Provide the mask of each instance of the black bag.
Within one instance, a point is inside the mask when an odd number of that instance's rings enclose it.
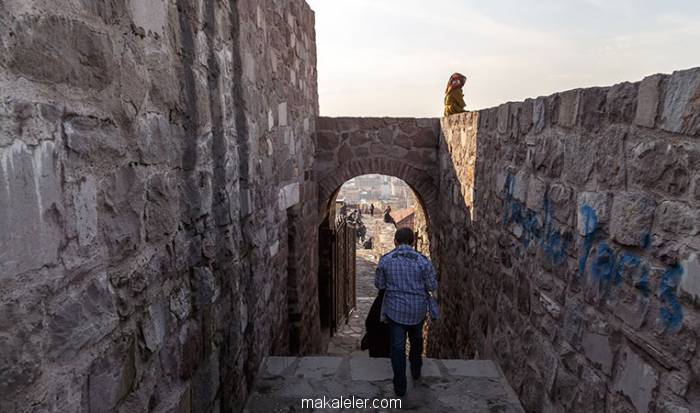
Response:
[[[362,339],[360,344],[362,350],[369,350],[370,357],[390,357],[390,337],[388,324],[380,321],[381,310],[384,294],[384,290],[380,290],[371,307],[365,322],[366,332]]]

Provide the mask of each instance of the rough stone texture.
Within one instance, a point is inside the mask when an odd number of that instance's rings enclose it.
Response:
[[[613,387],[614,391],[619,391],[627,396],[635,407],[638,412],[643,413],[650,411],[649,406],[652,400],[652,393],[657,386],[658,374],[655,369],[646,363],[638,356],[634,353],[630,351],[624,351],[622,355],[624,364],[617,378]]]
[[[658,114],[660,95],[660,83],[663,78],[662,75],[654,75],[643,79],[640,83],[637,100],[637,107],[635,121],[637,125],[651,128],[655,127]]]
[[[269,357],[264,361],[250,397],[243,411],[253,413],[266,413],[274,411],[293,411],[302,410],[302,399],[326,399],[327,403],[332,403],[332,399],[346,398],[369,399],[368,403],[372,403],[374,399],[396,399],[391,382],[393,376],[389,359],[385,358],[374,359],[360,356],[343,357]],[[425,359],[423,368],[426,373],[417,382],[409,378],[407,395],[400,399],[400,408],[384,409],[368,404],[366,408],[349,409],[353,411],[365,411],[376,412],[402,410],[436,413],[461,411],[470,412],[497,412],[512,413],[524,411],[502,373],[492,361],[482,360],[447,360]],[[333,409],[330,404],[324,408],[321,403],[317,410]],[[319,374],[308,375],[309,370]]]
[[[316,286],[316,186],[313,181],[314,133],[318,114],[314,14],[304,1],[96,1],[0,2],[0,253],[0,411],[123,412],[166,411],[240,411],[263,356],[288,353],[292,326],[302,339],[297,352],[321,353]]]
[[[439,154],[439,222],[433,259],[438,265],[442,320],[431,329],[430,356],[441,358],[480,358],[497,360],[527,411],[697,411],[700,407],[698,339],[700,283],[698,268],[700,202],[692,189],[700,162],[700,144],[697,140],[697,81],[700,69],[649,77],[640,83],[626,83],[606,88],[581,89],[536,99],[531,114],[520,110],[522,102],[443,118]],[[532,122],[533,128],[519,127]]]
[[[644,246],[648,239],[654,217],[654,213],[656,206],[654,200],[642,193],[621,192],[615,195],[613,203],[610,230],[613,239],[619,243],[624,245],[637,246]]]
[[[323,353],[317,290],[318,226],[329,211],[329,199],[347,179],[369,172],[401,177],[417,192],[428,220],[418,225],[429,233],[431,255],[440,273],[441,322],[431,326],[430,353],[443,358],[495,359],[528,411],[699,411],[700,356],[697,352],[700,218],[700,68],[602,88],[580,89],[442,119],[318,118],[314,15],[304,1],[73,1],[0,2],[0,109],[0,411],[240,411],[265,355]],[[429,382],[427,396],[448,411],[487,409],[516,410],[502,380],[466,378],[453,388]],[[266,371],[279,377],[298,368],[292,362],[266,366]],[[288,398],[322,385],[302,382],[282,395]],[[360,393],[384,394],[373,382],[356,381]],[[437,362],[432,377],[449,375],[447,365]],[[333,375],[328,365],[320,380]]]

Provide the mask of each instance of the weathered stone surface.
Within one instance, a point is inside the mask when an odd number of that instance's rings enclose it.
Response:
[[[3,51],[11,69],[37,82],[65,84],[82,89],[104,89],[113,81],[115,68],[112,41],[108,34],[94,30],[83,22],[52,15],[46,17],[28,16],[15,20],[13,26],[13,35],[6,38],[6,42],[2,42]]]
[[[143,29],[144,33],[148,34],[152,34],[156,36],[162,36],[164,32],[167,21],[167,13],[168,11],[167,2],[163,0],[155,0],[157,1],[145,3],[136,1],[129,2],[131,13],[133,17],[134,25],[139,28]]]
[[[188,290],[181,288],[171,295],[169,305],[170,311],[178,318],[182,320],[188,318],[191,312],[191,308],[192,302],[191,296]]]
[[[43,140],[49,140],[54,141],[60,138],[62,132],[61,127],[62,109],[57,106],[40,103],[30,103],[21,101],[3,100],[0,104],[0,147],[10,146],[14,140],[20,140],[28,145],[34,146],[38,144]]]
[[[656,121],[659,108],[660,94],[661,94],[660,85],[663,75],[654,75],[645,78],[640,82],[637,99],[637,107],[635,121],[637,125],[649,128],[654,128],[656,124]]]
[[[393,372],[390,365],[383,363],[377,363],[376,360],[369,358],[352,358],[350,361],[350,374],[351,380],[358,381],[378,381],[391,380],[393,377]]]
[[[632,181],[652,190],[658,189],[672,195],[682,195],[689,189],[691,169],[689,162],[689,151],[685,145],[674,145],[665,141],[644,141],[632,149],[630,162],[632,167]]]
[[[119,168],[112,174],[106,176],[102,184],[102,190],[98,195],[98,228],[111,255],[112,260],[117,260],[135,251],[142,242],[142,216],[145,205],[145,200],[146,189],[142,170],[134,166],[124,166]]]
[[[534,100],[533,107],[533,117],[532,121],[536,132],[537,133],[541,132],[545,127],[546,117],[546,104],[545,99],[541,97]]]
[[[608,336],[593,333],[585,332],[582,338],[582,345],[585,353],[591,362],[598,364],[603,372],[607,374],[610,374],[612,370],[613,358],[614,355],[610,345]]]
[[[608,120],[613,123],[619,122],[629,124],[634,120],[637,112],[638,85],[630,82],[625,82],[612,86],[609,90],[605,102],[605,112]]]
[[[700,68],[674,72],[670,77],[667,86],[661,114],[660,127],[667,131],[677,133],[683,133],[691,135],[698,135],[700,132]]]
[[[501,373],[492,361],[486,360],[443,360],[442,363],[450,374],[454,376],[467,377],[482,377],[495,378],[499,377]]]
[[[290,357],[267,357],[263,364],[262,373],[262,377],[278,377],[285,374],[289,374],[293,373],[292,366],[295,366],[298,361],[297,359]]]
[[[547,192],[547,188],[545,182],[537,178],[529,179],[527,193],[527,200],[526,204],[527,208],[534,210],[538,209],[543,208],[545,199]]]
[[[655,232],[660,231],[665,231],[673,236],[684,235],[693,235],[698,231],[696,219],[694,215],[694,211],[685,203],[674,201],[663,201],[656,209],[654,221]]]
[[[131,390],[136,377],[135,357],[133,345],[129,345],[124,352],[115,352],[98,358],[91,366],[89,371],[88,386],[89,407],[91,411],[110,411],[114,409],[119,401],[125,397]]]
[[[323,408],[323,398],[326,398],[326,408],[333,407],[330,403],[342,396],[349,399],[353,395],[357,398],[378,399],[395,397],[391,388],[392,375],[390,361],[386,358],[347,357],[345,358],[332,358],[337,369],[323,377],[294,375],[283,369],[284,373],[271,376],[263,376],[257,381],[252,393],[243,410],[252,413],[273,411],[281,407],[298,406],[300,401],[307,398],[320,399],[320,405],[313,399],[311,407]],[[459,375],[437,376],[423,374],[420,381],[414,382],[409,378],[409,385],[407,393],[401,400],[401,409],[407,409],[418,412],[475,411],[523,412],[523,409],[503,376],[493,368],[493,362],[483,360],[465,361],[458,362],[474,363],[477,368]],[[299,364],[313,365],[319,363],[319,358],[312,357],[292,358],[282,361],[274,361],[281,366],[289,366]],[[439,369],[441,364],[455,361],[426,359],[424,367],[431,365]]]
[[[74,296],[68,297],[51,313],[48,323],[49,347],[48,355],[50,359],[66,361],[71,359],[87,346],[94,344],[116,328],[118,320],[116,308],[116,297],[110,286],[105,273],[99,273],[95,278],[84,290]]]
[[[700,259],[697,253],[692,253],[687,259],[682,262],[682,267],[684,271],[680,285],[682,291],[690,295],[696,300],[700,300]]]
[[[624,245],[643,246],[648,244],[656,205],[655,201],[643,193],[627,192],[622,192],[614,195],[611,217],[610,230],[612,238]]]
[[[553,218],[562,223],[568,223],[575,204],[572,202],[573,191],[571,188],[560,184],[553,184],[549,189],[547,196],[552,208]]]
[[[580,90],[573,90],[558,94],[559,100],[559,108],[557,124],[566,127],[572,127],[576,124],[580,100]]]
[[[591,234],[597,229],[602,228],[604,224],[609,223],[612,200],[612,198],[608,193],[600,192],[582,192],[578,194],[577,223],[577,229],[579,234],[584,236]]]
[[[31,270],[38,270],[45,266],[56,266],[59,259],[59,251],[62,241],[63,204],[60,190],[61,170],[56,158],[56,145],[51,141],[45,141],[35,146],[29,146],[21,141],[15,141],[11,146],[0,148],[0,208],[3,212],[0,216],[0,270],[0,280]]]
[[[613,389],[624,394],[631,399],[632,403],[639,413],[644,413],[650,411],[650,404],[653,399],[652,395],[658,383],[658,374],[654,368],[642,360],[639,356],[629,349],[626,349],[622,354],[622,358],[623,367],[618,377],[616,377]]]
[[[167,324],[168,316],[166,307],[164,302],[160,302],[155,304],[150,305],[147,310],[147,315],[141,326],[141,332],[147,349],[151,352],[155,352],[162,345],[167,329]]]
[[[322,379],[323,377],[336,375],[342,361],[342,358],[334,357],[307,357],[301,359],[294,374],[296,376],[308,379]]]
[[[299,203],[300,199],[300,187],[299,183],[293,183],[288,185],[281,188],[278,197],[278,206],[280,210],[285,210],[290,207]]]

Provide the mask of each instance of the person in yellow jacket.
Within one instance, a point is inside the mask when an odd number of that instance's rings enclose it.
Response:
[[[465,112],[464,108],[466,105],[464,99],[463,88],[466,82],[466,77],[459,73],[454,73],[449,79],[446,90],[444,104],[445,105],[444,112],[444,116],[448,116],[453,114]]]

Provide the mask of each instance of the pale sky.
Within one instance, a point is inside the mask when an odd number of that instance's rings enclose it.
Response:
[[[623,81],[635,81],[651,74],[700,66],[700,0],[316,0],[307,0],[316,14],[320,107],[323,116],[418,116],[439,117],[442,113],[443,92],[448,78],[456,70],[469,77],[465,90],[467,109],[479,109],[580,87],[611,85]]]

